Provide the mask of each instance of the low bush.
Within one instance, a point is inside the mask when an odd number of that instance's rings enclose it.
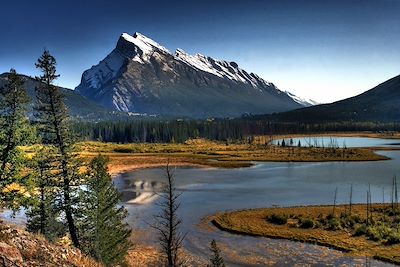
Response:
[[[313,220],[309,218],[304,218],[300,220],[300,222],[299,227],[304,229],[313,228],[315,224]]]
[[[329,218],[327,225],[327,229],[333,231],[340,230],[342,229],[340,220],[335,217],[334,217],[330,219]]]
[[[382,224],[383,225],[378,225],[370,226],[367,228],[367,232],[366,234],[371,240],[378,241],[384,240],[388,238],[392,231],[392,229],[391,228],[387,226]]]
[[[392,230],[388,237],[387,238],[386,242],[385,243],[389,245],[396,244],[400,243],[400,232],[396,230]]]
[[[114,152],[119,153],[134,153],[135,151],[134,149],[130,148],[120,147],[116,147],[118,148],[114,148]]]
[[[285,216],[283,215],[273,214],[267,218],[268,221],[274,224],[283,225],[287,223],[288,218]]]
[[[356,223],[356,221],[354,217],[352,216],[347,215],[343,215],[342,217],[341,215],[340,221],[341,227],[346,228],[353,228]]]
[[[356,228],[356,229],[353,235],[355,236],[359,236],[364,235],[367,233],[367,228],[366,224],[362,224],[357,227]]]

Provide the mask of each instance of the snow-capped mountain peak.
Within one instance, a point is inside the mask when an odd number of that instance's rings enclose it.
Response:
[[[153,53],[155,48],[162,51],[166,53],[170,53],[167,49],[151,39],[138,32],[134,32],[136,33],[132,36],[127,33],[122,33],[121,38],[135,45],[141,50],[144,55],[148,55],[152,53]]]
[[[81,83],[76,89],[84,95],[115,109],[132,112],[176,114],[186,113],[201,117],[208,116],[236,116],[246,113],[258,114],[288,110],[303,106],[304,102],[290,94],[280,90],[272,83],[266,81],[254,73],[249,73],[239,67],[237,63],[230,61],[219,60],[198,53],[191,55],[178,48],[173,55],[163,46],[140,33],[136,32],[135,34],[122,33],[115,48],[101,61],[83,73]]]
[[[103,84],[111,80],[115,77],[126,60],[136,61],[142,64],[148,63],[150,58],[154,53],[155,51],[168,54],[171,54],[167,49],[156,42],[140,33],[137,32],[132,36],[127,33],[122,33],[118,41],[116,48],[105,58],[96,65],[83,73],[84,80],[93,88],[98,88]]]

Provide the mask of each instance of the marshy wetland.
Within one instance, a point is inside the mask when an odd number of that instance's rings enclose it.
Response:
[[[366,138],[346,137],[346,148],[336,138],[324,137],[335,141],[336,147],[331,146],[316,137],[312,137],[313,142],[320,144],[324,143],[324,147],[297,147],[293,139],[294,146],[265,145],[265,139],[253,140],[253,143],[221,143],[202,140],[191,140],[183,144],[126,144],[122,145],[96,142],[80,143],[80,155],[88,159],[99,153],[110,156],[111,160],[109,167],[114,176],[114,184],[123,195],[123,203],[129,213],[128,221],[135,231],[134,237],[139,249],[146,246],[151,252],[156,242],[154,232],[149,226],[158,210],[156,193],[165,181],[163,168],[167,161],[176,166],[174,172],[178,192],[182,193],[180,215],[183,220],[182,230],[187,233],[184,245],[193,265],[204,263],[204,259],[208,258],[208,245],[211,239],[216,239],[229,266],[355,265],[391,266],[387,259],[374,257],[376,254],[363,252],[355,253],[341,247],[312,240],[303,240],[278,236],[282,225],[274,225],[276,235],[268,235],[249,233],[236,234],[231,231],[222,231],[211,222],[219,216],[238,210],[251,211],[275,209],[290,207],[316,205],[332,205],[336,187],[337,193],[338,215],[342,206],[348,203],[350,186],[353,185],[352,196],[353,203],[366,203],[366,190],[370,189],[372,203],[390,202],[393,175],[400,177],[400,151],[395,139]],[[397,245],[375,242],[376,246],[382,247],[386,251],[398,250]],[[289,228],[301,231],[325,231],[322,229]],[[291,141],[290,135],[275,139]],[[249,215],[244,221],[251,223],[254,219]],[[289,219],[301,219],[288,213]],[[267,215],[261,220],[268,225]],[[15,220],[24,221],[23,214]],[[333,235],[343,233],[332,231]],[[303,207],[307,211],[313,208]]]
[[[376,146],[368,139],[364,146],[383,147],[375,153],[390,160],[374,161],[279,162],[259,162],[251,161],[252,166],[239,168],[191,167],[178,167],[175,171],[177,187],[182,194],[181,198],[182,204],[180,213],[184,222],[183,230],[188,232],[185,247],[192,254],[201,258],[207,257],[207,245],[212,238],[218,240],[230,266],[254,266],[277,265],[281,266],[330,264],[361,265],[385,266],[391,263],[373,259],[369,253],[350,253],[344,249],[333,248],[321,242],[300,243],[287,240],[238,235],[219,230],[211,222],[219,212],[262,208],[285,207],[312,205],[332,205],[336,187],[337,191],[336,201],[338,205],[348,203],[350,186],[353,185],[352,196],[353,203],[366,203],[366,191],[370,189],[372,203],[390,202],[393,175],[400,177],[400,152],[392,139],[371,139],[377,141]],[[134,184],[155,185],[163,182],[163,168],[155,167],[122,173],[115,178],[115,184],[123,194],[130,215],[129,220],[132,226],[143,233],[150,245],[154,240],[147,223],[151,221],[158,208],[154,201],[148,201],[132,203],[132,191],[151,194],[155,189],[148,187],[136,188]],[[347,138],[347,143],[350,148],[352,142],[362,143],[363,138]],[[398,249],[396,245],[376,244],[387,250]]]

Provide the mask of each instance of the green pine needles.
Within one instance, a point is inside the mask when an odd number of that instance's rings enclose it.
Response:
[[[26,114],[29,101],[30,101],[24,86],[24,82],[14,69],[11,69],[7,77],[8,83],[0,90],[0,179],[0,204],[4,205],[13,209],[17,209],[26,190],[21,185],[25,177],[23,176],[22,171],[25,161],[24,152],[18,147],[24,143],[24,134],[29,126],[29,123]]]
[[[83,190],[81,199],[83,204],[82,210],[82,218],[79,227],[80,231],[81,247],[86,253],[108,266],[113,266],[122,263],[130,246],[129,238],[132,232],[124,221],[127,215],[127,211],[124,207],[119,205],[120,201],[120,195],[113,185],[111,177],[107,170],[107,166],[108,158],[98,155],[90,163],[86,176],[87,185],[85,190]]]
[[[221,251],[217,245],[216,241],[213,239],[210,244],[210,250],[212,254],[212,258],[210,258],[210,265],[209,263],[208,267],[225,267],[224,259],[223,259],[221,255]]]

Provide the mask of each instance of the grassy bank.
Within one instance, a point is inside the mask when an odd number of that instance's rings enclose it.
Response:
[[[99,153],[109,156],[111,160],[109,168],[111,172],[115,173],[142,168],[164,166],[168,160],[174,165],[179,166],[199,166],[228,168],[247,167],[251,166],[255,162],[271,161],[282,162],[312,162],[335,161],[369,161],[386,160],[386,157],[376,154],[373,150],[364,148],[312,148],[282,147],[273,145],[215,142],[202,139],[194,139],[181,144],[120,144],[96,142],[83,142],[78,145],[78,150],[81,156],[88,159]]]
[[[398,227],[400,212],[396,210],[392,210],[389,205],[375,204],[371,207],[371,218],[367,222],[366,204],[352,205],[351,213],[348,205],[336,206],[334,211],[332,206],[318,206],[258,209],[223,213],[213,216],[212,221],[219,229],[234,233],[248,235],[291,240],[321,245],[340,250],[355,255],[367,256],[400,265],[400,233]]]

